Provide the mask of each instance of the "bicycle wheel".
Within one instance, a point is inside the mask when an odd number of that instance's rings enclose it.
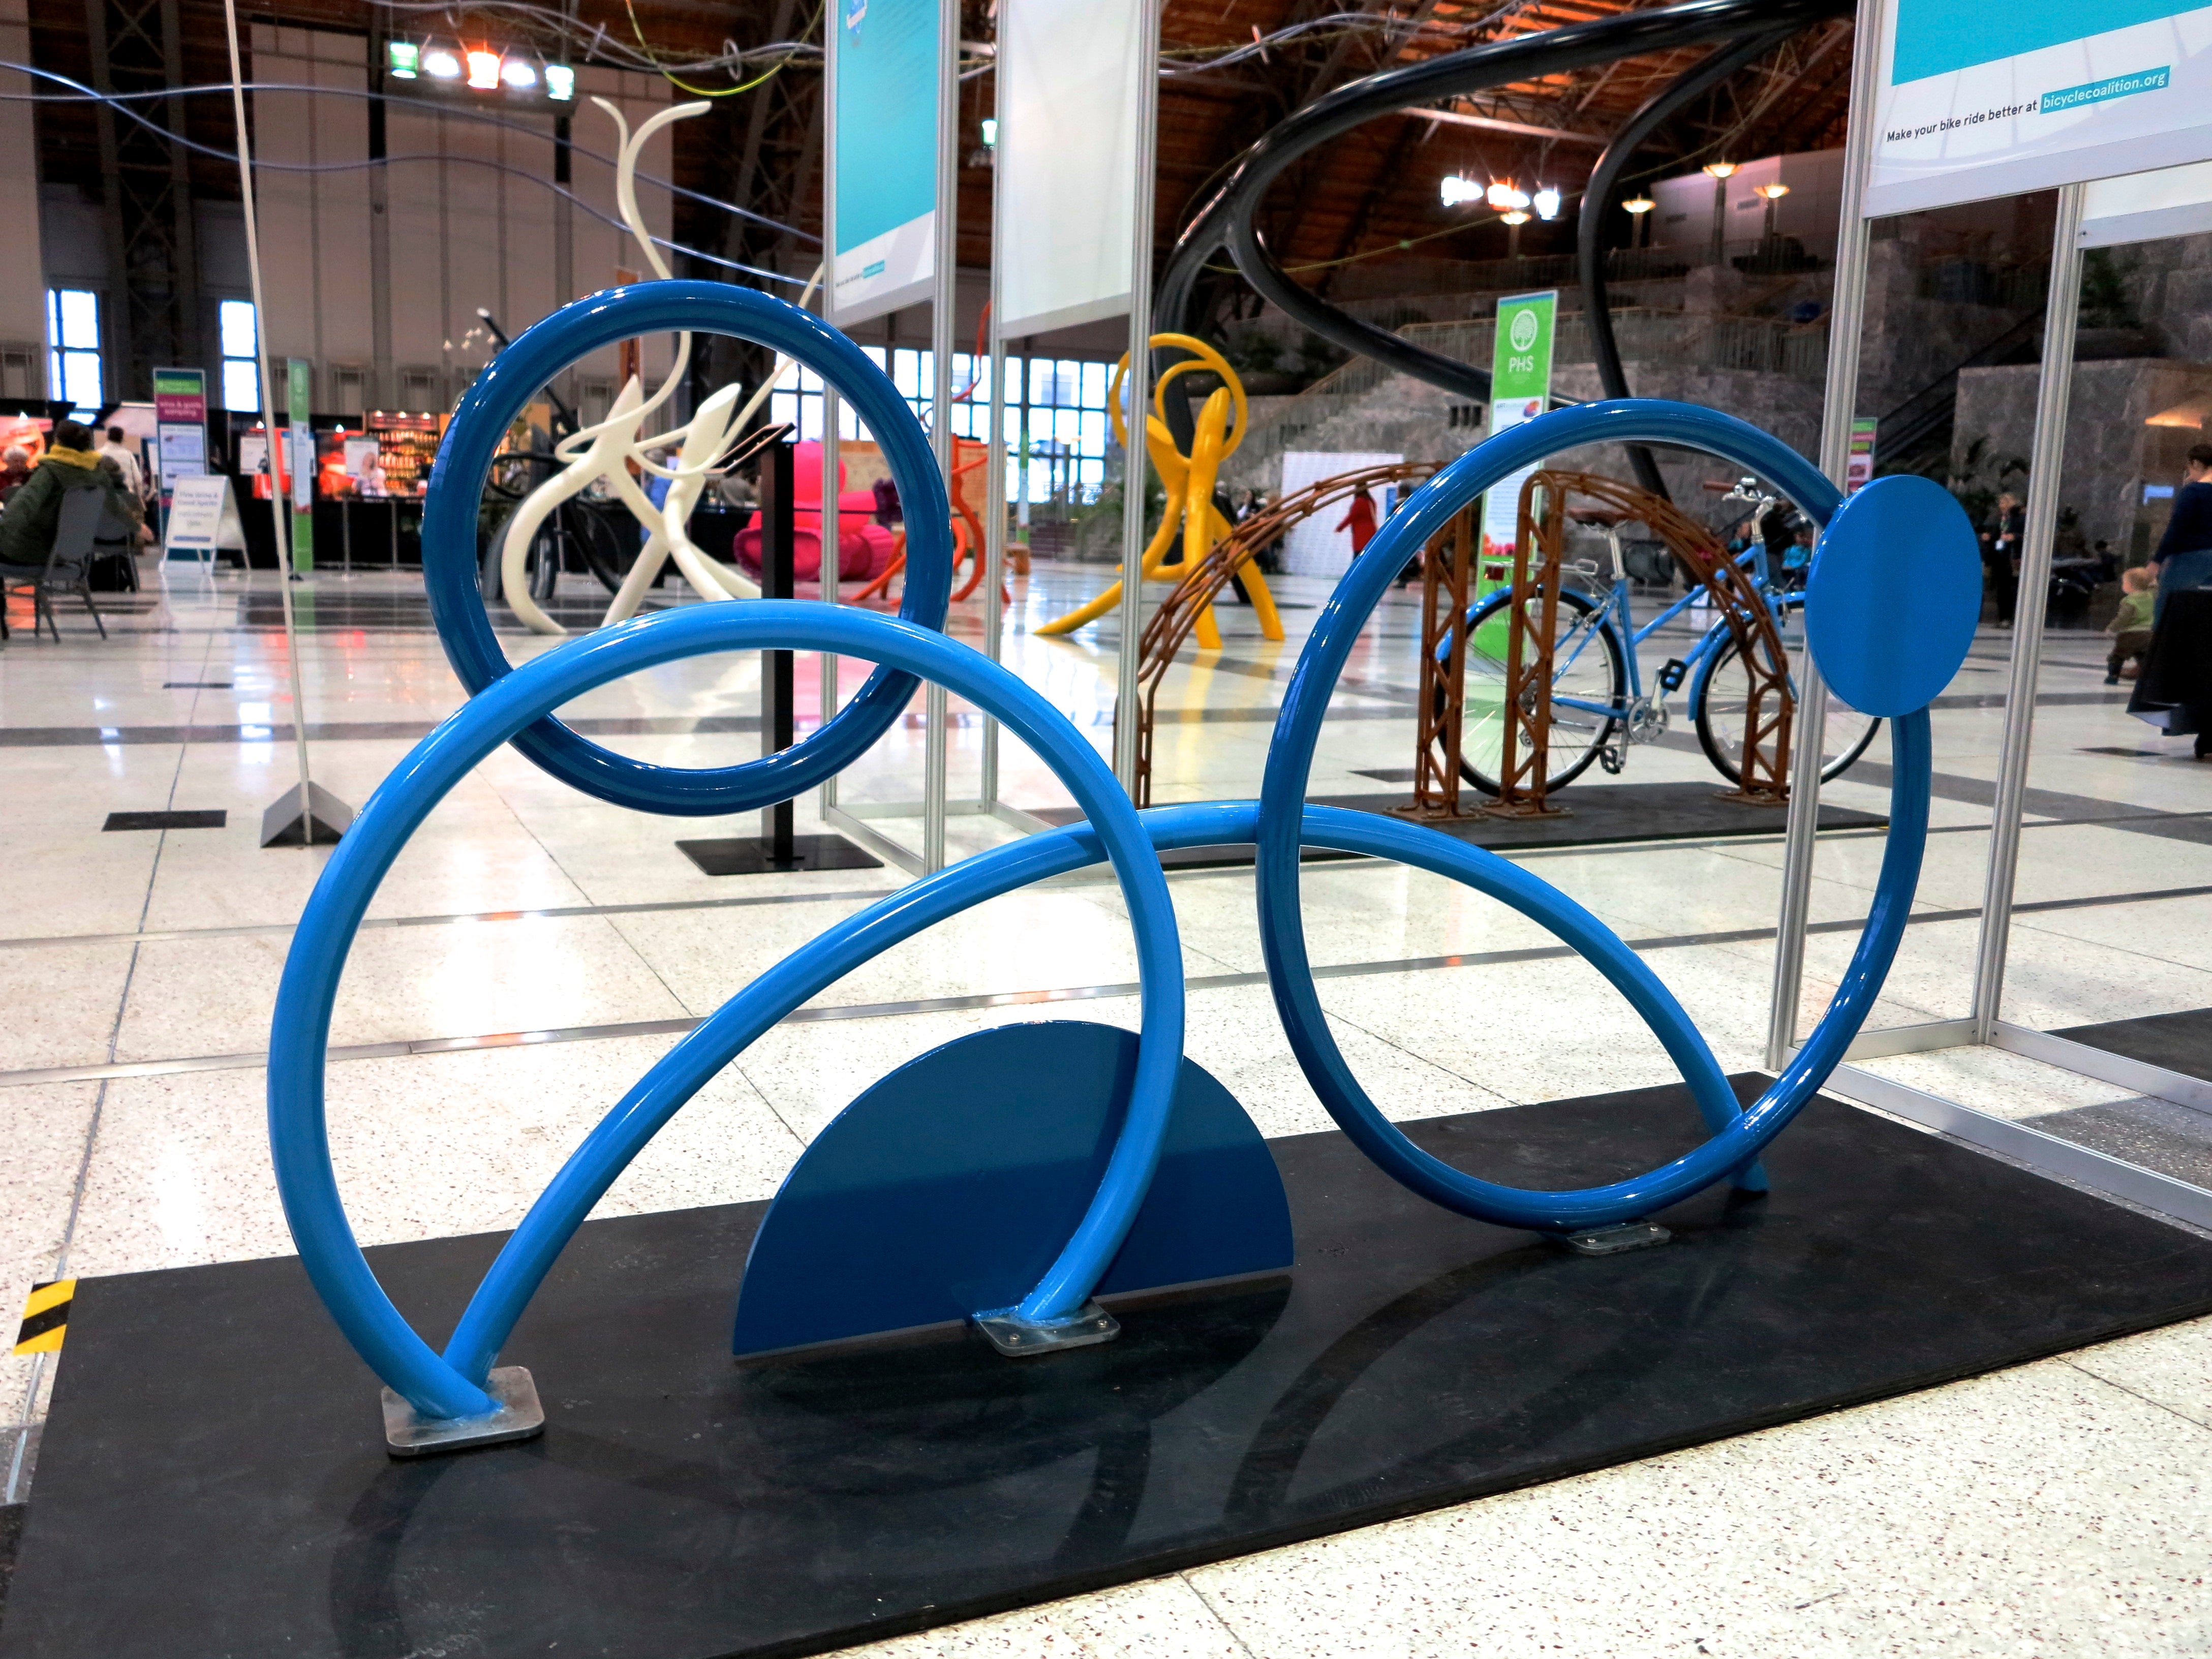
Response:
[[[1547,790],[1565,787],[1596,760],[1619,726],[1616,714],[1594,712],[1623,708],[1626,674],[1620,641],[1601,608],[1578,591],[1561,591],[1554,623],[1552,723],[1548,740]],[[1499,591],[1469,611],[1462,737],[1462,778],[1485,793],[1497,795],[1506,719],[1505,702],[1508,592]],[[1540,601],[1531,599],[1527,608],[1532,636],[1536,624]],[[1437,694],[1441,714],[1443,694],[1441,685]]]
[[[1731,783],[1740,783],[1750,679],[1732,637],[1722,647],[1694,690],[1692,714],[1700,744],[1712,765]],[[1881,724],[1880,718],[1860,712],[1845,704],[1830,690],[1822,738],[1822,779],[1828,781],[1841,775],[1864,753]],[[1784,618],[1783,639],[1793,664],[1803,661],[1804,633],[1792,617]],[[1784,756],[1780,771],[1786,778],[1789,761]]]

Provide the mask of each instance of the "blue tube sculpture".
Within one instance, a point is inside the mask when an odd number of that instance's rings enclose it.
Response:
[[[362,1359],[422,1418],[464,1426],[499,1409],[486,1382],[520,1316],[590,1208],[674,1113],[776,1022],[837,978],[941,919],[1035,881],[1108,861],[1126,895],[1140,964],[1141,1016],[1132,1062],[1097,1116],[1097,1154],[1064,1218],[1021,1223],[960,1212],[984,1255],[1007,1255],[1025,1291],[1012,1307],[879,1298],[793,1323],[785,1310],[836,1298],[807,1278],[809,1251],[834,1226],[881,1258],[900,1246],[866,1193],[836,1196],[867,1163],[855,1140],[888,1121],[855,1108],[814,1140],[763,1224],[739,1303],[738,1351],[925,1322],[944,1306],[1041,1339],[1082,1327],[1100,1340],[1093,1292],[1133,1272],[1167,1284],[1212,1277],[1214,1244],[1180,1245],[1145,1206],[1157,1180],[1218,1180],[1246,1243],[1231,1268],[1291,1265],[1280,1188],[1247,1120],[1182,1057],[1182,975],[1174,912],[1157,851],[1222,842],[1256,842],[1259,924],[1279,1018],[1308,1079],[1346,1134],[1393,1178],[1436,1203],[1491,1223],[1562,1235],[1639,1218],[1745,1171],[1818,1091],[1865,1019],[1897,951],[1927,833],[1930,702],[1963,660],[1979,607],[1979,562],[1971,529],[1949,495],[1923,479],[1879,479],[1847,502],[1794,451],[1730,416],[1671,403],[1620,399],[1548,414],[1480,446],[1414,494],[1337,588],[1307,642],[1278,720],[1260,799],[1135,811],[1074,726],[1015,676],[940,634],[951,553],[927,538],[942,490],[908,406],[850,343],[780,301],[710,283],[647,284],[568,307],[520,337],[464,401],[434,477],[425,551],[440,633],[472,697],[386,779],[331,860],[301,919],[276,1000],[268,1079],[271,1152],[287,1218],[315,1289]],[[1658,977],[1602,922],[1531,872],[1454,837],[1401,820],[1308,805],[1304,796],[1329,696],[1362,628],[1407,558],[1483,491],[1555,450],[1636,441],[1706,449],[1772,482],[1825,527],[1808,587],[1808,635],[1822,672],[1854,707],[1894,720],[1891,830],[1871,914],[1837,996],[1793,1062],[1749,1109],[1741,1108],[1706,1041]],[[920,678],[943,684],[998,718],[1048,762],[1088,821],[975,855],[887,896],[769,969],[680,1040],[577,1147],[504,1246],[440,1354],[403,1320],[369,1270],[347,1221],[331,1162],[322,1091],[331,1007],[349,946],[380,880],[422,818],[477,763],[505,742],[588,793],[665,814],[726,811],[787,799],[848,764],[897,715]],[[473,497],[497,433],[540,382],[583,349],[647,330],[721,326],[799,356],[851,399],[890,454],[920,537],[899,619],[811,602],[757,600],[701,605],[602,629],[513,668],[501,657],[472,581]],[[1462,882],[1534,920],[1595,965],[1645,1021],[1678,1066],[1711,1134],[1701,1146],[1644,1176],[1583,1191],[1526,1192],[1460,1172],[1414,1146],[1366,1096],[1329,1034],[1310,968],[1297,899],[1298,850],[1308,844],[1401,862]],[[786,755],[709,772],[644,766],[586,743],[551,718],[561,704],[622,676],[701,653],[770,649],[828,650],[877,662],[867,694]],[[1180,1164],[1177,1137],[1210,1110],[1219,1157]]]

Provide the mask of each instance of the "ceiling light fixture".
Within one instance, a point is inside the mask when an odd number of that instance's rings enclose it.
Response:
[[[434,48],[422,55],[422,70],[434,78],[449,80],[459,77],[463,72],[463,66],[459,59],[453,52],[441,48]]]
[[[538,85],[538,76],[535,67],[528,62],[519,58],[506,61],[500,72],[500,77],[507,87],[518,90],[527,90]]]
[[[386,54],[388,73],[395,79],[411,80],[416,78],[420,64],[420,49],[416,42],[387,41]]]
[[[1469,202],[1480,202],[1484,198],[1483,187],[1462,175],[1452,174],[1444,177],[1440,182],[1440,191],[1443,206],[1453,207]]]
[[[550,64],[545,67],[544,80],[548,98],[556,101],[571,101],[575,98],[575,70],[568,64]]]
[[[501,62],[500,54],[488,50],[470,50],[466,54],[468,70],[467,84],[472,88],[483,90],[495,89],[500,82]]]
[[[1537,216],[1546,221],[1553,221],[1558,217],[1563,204],[1562,192],[1557,187],[1545,186],[1534,192],[1533,204]]]

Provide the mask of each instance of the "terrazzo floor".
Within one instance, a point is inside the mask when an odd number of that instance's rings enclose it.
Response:
[[[2212,1651],[2212,1321],[1462,1507],[883,1645],[883,1654],[1395,1655],[2179,1654]],[[34,1280],[240,1259],[289,1249],[264,1148],[262,1051],[290,929],[328,852],[258,848],[259,811],[295,780],[286,653],[270,576],[148,563],[146,593],[113,599],[107,641],[64,605],[61,643],[18,632],[0,653],[0,995],[15,1015],[0,1032],[0,1294],[17,1299]],[[435,809],[386,879],[346,970],[331,1038],[331,1116],[341,1188],[367,1243],[510,1226],[585,1129],[687,1027],[771,963],[905,879],[895,868],[716,880],[697,873],[673,842],[753,831],[755,817],[664,823],[587,800],[502,750]],[[1095,872],[1003,897],[940,926],[842,980],[726,1070],[612,1188],[602,1215],[767,1197],[819,1126],[893,1066],[967,1030],[1054,1014],[1134,1025],[1136,964],[1117,889]],[[2094,633],[2053,632],[2045,653],[2004,1017],[2045,1029],[2212,1006],[2212,769],[2125,714]],[[1393,1116],[1427,1116],[1668,1081],[1667,1057],[1601,978],[1530,923],[1429,875],[1363,860],[1304,871],[1305,921],[1324,1006],[1351,1064]],[[1763,1048],[1784,849],[1774,834],[1515,854],[1638,945],[1731,1069],[1756,1067]],[[317,780],[356,805],[460,698],[411,574],[320,572],[301,587],[299,652]],[[1936,712],[1936,824],[1911,927],[1873,1025],[1957,1018],[1970,1007],[2009,636],[1988,629]],[[1330,1127],[1285,1045],[1263,979],[1248,871],[1171,876],[1190,990],[1189,1048],[1274,1136]],[[1226,612],[1224,648],[1172,671],[1161,691],[1155,790],[1162,801],[1255,794],[1276,708],[1325,585],[1280,580],[1291,640],[1264,642],[1244,610]],[[1994,1049],[1954,1048],[1869,1063],[1885,1075],[2201,1182],[2212,1169],[2212,1115]],[[726,763],[758,752],[757,659],[684,662],[602,689],[562,711],[625,753],[679,765]],[[1415,601],[1397,596],[1361,642],[1321,743],[1311,793],[1364,793],[1413,758]],[[1053,641],[1031,630],[1099,582],[1097,571],[1044,565],[1014,591],[1005,657],[1107,752],[1116,641],[1110,629]],[[1861,831],[1824,837],[1816,866],[1802,1014],[1817,1018],[1854,945],[1883,842]],[[34,1502],[38,1434],[57,1364],[0,1357],[0,1502]],[[846,803],[918,800],[924,732],[910,716],[842,780]],[[1622,783],[1711,778],[1678,702],[1674,731],[1632,751]],[[1019,807],[1066,805],[1051,775],[1009,740],[1000,796]],[[103,833],[110,811],[225,809],[227,828]],[[1888,748],[1881,739],[1826,799],[1881,811]],[[981,722],[955,702],[951,793],[977,789]],[[951,821],[953,856],[1018,833],[972,815]],[[819,703],[818,665],[799,659],[801,732]],[[501,627],[517,659],[552,643]],[[972,602],[948,631],[981,636]],[[1647,671],[1684,641],[1648,643]]]

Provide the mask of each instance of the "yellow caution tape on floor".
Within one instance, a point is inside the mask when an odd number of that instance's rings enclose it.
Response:
[[[23,1318],[12,1353],[17,1355],[58,1352],[61,1349],[76,1281],[73,1279],[34,1285],[26,1303]]]

